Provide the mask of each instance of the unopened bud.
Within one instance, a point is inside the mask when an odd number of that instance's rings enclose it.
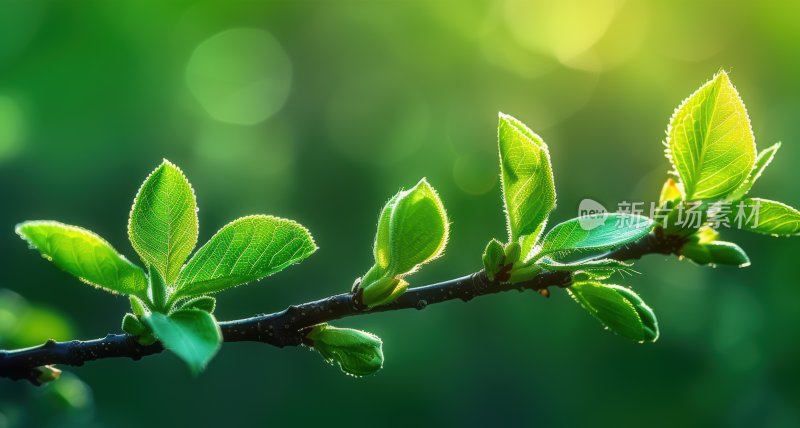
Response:
[[[148,311],[145,303],[137,296],[131,295],[129,298],[131,307],[133,314],[139,317],[143,317]]]
[[[408,282],[399,278],[389,278],[385,277],[377,280],[363,287],[362,290],[361,300],[363,304],[370,308],[390,303],[395,300],[404,293],[408,286]]]
[[[721,241],[702,243],[690,241],[682,246],[679,254],[685,257],[700,265],[728,265],[741,267],[745,267],[749,265],[750,261],[746,253],[737,245],[733,243]]]
[[[659,200],[660,206],[665,202],[672,202],[674,203],[682,199],[682,193],[680,188],[676,182],[672,178],[668,178],[664,184],[661,191]]]
[[[354,376],[363,376],[375,373],[382,368],[384,358],[382,350],[382,342],[380,338],[370,333],[359,330],[333,327],[327,324],[321,324],[314,327],[307,333],[306,338],[310,345],[320,353],[325,360],[332,363],[336,362],[344,372]]]
[[[122,330],[127,333],[134,336],[138,336],[147,331],[147,328],[134,314],[126,313],[123,319],[122,326]]]
[[[505,264],[512,264],[516,262],[520,259],[521,251],[521,245],[517,242],[512,242],[507,244],[504,250],[505,256]]]
[[[483,257],[484,270],[489,280],[494,281],[498,272],[502,269],[505,258],[505,254],[503,246],[498,240],[492,239],[488,244],[484,252]]]

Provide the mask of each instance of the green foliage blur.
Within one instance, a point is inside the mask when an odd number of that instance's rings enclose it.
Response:
[[[165,157],[181,166],[196,189],[203,242],[231,218],[259,212],[295,219],[310,229],[321,249],[305,262],[254,285],[237,288],[220,297],[216,315],[221,321],[279,310],[288,305],[345,291],[372,261],[372,243],[379,210],[390,196],[424,176],[437,188],[452,222],[447,254],[409,279],[411,287],[479,270],[486,241],[505,236],[496,148],[497,111],[509,113],[526,123],[548,143],[559,197],[551,225],[575,216],[580,200],[591,197],[613,208],[621,201],[655,201],[670,165],[663,155],[666,124],[678,103],[722,67],[729,72],[748,108],[759,149],[783,140],[783,148],[753,190],[759,195],[800,207],[797,185],[800,132],[797,104],[800,99],[800,2],[784,0],[754,2],[609,0],[389,1],[98,1],[0,0],[0,247],[3,287],[62,313],[74,322],[73,338],[91,338],[117,331],[128,299],[95,292],[44,261],[14,235],[14,225],[27,219],[52,219],[90,228],[134,261],[135,253],[126,240],[126,220],[141,179]],[[194,379],[174,356],[102,360],[71,370],[94,390],[95,423],[102,427],[197,426],[382,422],[384,426],[522,424],[618,426],[800,426],[800,316],[796,269],[800,242],[723,230],[723,238],[737,243],[749,253],[753,265],[747,269],[698,267],[671,257],[651,256],[635,265],[642,274],[626,279],[658,314],[661,337],[654,345],[637,345],[599,329],[597,322],[556,289],[549,301],[534,293],[510,293],[412,311],[379,314],[335,323],[376,333],[384,342],[385,366],[378,375],[357,379],[345,376],[305,349],[279,349],[252,343],[226,344],[201,377]],[[3,414],[25,412],[26,401],[6,387],[17,404]]]

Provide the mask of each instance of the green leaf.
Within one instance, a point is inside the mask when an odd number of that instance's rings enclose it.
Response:
[[[137,316],[131,313],[126,313],[123,319],[122,326],[122,330],[127,333],[136,336],[140,335],[146,332],[147,328],[137,317]]]
[[[800,235],[800,211],[783,203],[759,198],[747,198],[733,205],[728,217],[731,227],[757,233],[775,236],[795,236]]]
[[[16,233],[41,253],[43,257],[51,261],[61,269],[77,277],[84,282],[113,293],[132,294],[140,292],[146,288],[147,280],[142,270],[117,252],[110,244],[97,235],[87,230],[53,221],[27,221],[16,226]]]
[[[596,282],[581,282],[571,285],[568,289],[569,293],[573,298],[577,302],[611,331],[637,342],[654,342],[658,337],[658,328],[656,319],[652,310],[631,290],[617,285],[607,285]]]
[[[712,242],[688,242],[683,245],[679,251],[680,255],[685,257],[700,265],[725,265],[741,267],[746,267],[750,265],[750,261],[744,250],[734,243],[721,241],[714,241]]]
[[[129,298],[131,308],[133,313],[138,317],[143,317],[146,313],[150,312],[144,301],[140,298],[136,296],[132,295]]]
[[[411,189],[400,192],[392,198],[383,210],[379,221],[375,244],[376,265],[383,276],[403,276],[414,272],[421,266],[439,257],[444,252],[449,232],[449,222],[443,205],[438,195],[424,178]]]
[[[556,205],[556,195],[549,153],[548,149],[543,140],[520,121],[506,114],[499,113],[498,138],[503,196],[510,242],[526,236],[525,250],[532,248],[544,227],[549,214]]]
[[[744,182],[753,167],[756,154],[755,142],[746,108],[725,71],[721,71],[684,101],[673,113],[667,133],[667,154],[681,180],[687,200],[704,199],[712,200],[722,198],[730,193]]]
[[[201,296],[190,299],[180,305],[180,309],[197,309],[202,310],[209,313],[213,313],[215,309],[216,305],[216,298],[209,296]]]
[[[487,246],[482,257],[485,273],[490,281],[494,281],[496,277],[504,267],[505,261],[505,254],[503,244],[493,238],[487,245]]]
[[[222,290],[266,277],[304,259],[316,251],[317,247],[307,229],[294,221],[266,215],[255,215],[238,219],[226,225],[219,231],[201,248],[195,254],[181,271],[176,281],[176,297],[183,297],[214,293]]]
[[[655,342],[658,338],[660,334],[656,317],[653,310],[643,301],[639,295],[629,288],[617,285],[606,285],[607,287],[611,287],[631,303],[642,321],[644,333],[644,342]]]
[[[310,345],[320,353],[325,360],[332,363],[337,362],[345,373],[355,376],[363,376],[373,374],[382,368],[384,360],[382,345],[380,338],[370,333],[359,330],[333,327],[327,324],[316,325],[305,337]]]
[[[149,300],[155,310],[159,312],[166,312],[168,304],[169,296],[170,292],[164,280],[161,276],[157,269],[156,270],[151,264],[148,268],[148,280],[149,278],[147,294]]]
[[[535,259],[550,255],[561,257],[581,252],[603,250],[636,241],[649,233],[655,223],[648,218],[642,216],[617,213],[612,213],[605,215],[592,215],[572,219],[557,225],[549,231],[542,241],[541,248]]]
[[[379,217],[376,235],[373,248],[375,264],[381,271],[385,271],[389,268],[391,247],[391,237],[390,222],[393,210],[398,198],[403,193],[402,191],[393,196],[384,206]]]
[[[220,329],[213,316],[207,312],[195,309],[183,309],[173,312],[169,316],[159,313],[153,313],[144,317],[145,323],[152,329],[159,341],[167,348],[189,365],[191,372],[196,375],[203,371],[220,347],[222,336]]]
[[[726,197],[727,200],[732,201],[736,201],[741,199],[747,194],[766,168],[772,161],[779,148],[781,147],[781,142],[779,142],[759,152],[753,168],[746,179],[739,187]]]
[[[197,211],[194,192],[190,184],[180,169],[165,159],[162,164],[151,173],[142,185],[135,198],[128,223],[128,234],[132,245],[145,264],[155,266],[167,283],[172,284],[186,259],[197,244],[198,226]]]

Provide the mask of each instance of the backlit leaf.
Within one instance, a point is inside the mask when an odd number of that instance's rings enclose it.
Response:
[[[294,221],[266,215],[255,215],[238,219],[225,226],[212,237],[188,262],[176,280],[176,295],[182,297],[214,293],[235,286],[260,279],[277,272],[304,259],[316,251],[317,247],[307,229]]]
[[[800,211],[783,203],[759,198],[746,198],[733,205],[729,218],[731,227],[757,233],[775,236],[795,236],[800,234]]]
[[[594,215],[571,219],[552,228],[543,239],[540,250],[536,255],[535,260],[551,254],[555,257],[561,257],[581,252],[602,250],[626,244],[637,240],[648,234],[654,225],[653,221],[646,217],[619,213],[613,213],[605,215]]]
[[[596,282],[579,282],[568,287],[569,294],[586,310],[596,318],[611,331],[637,342],[651,342],[656,340],[658,336],[658,328],[655,316],[650,308],[631,290],[617,285],[607,285]]]
[[[197,309],[182,309],[172,313],[168,316],[160,313],[153,313],[145,316],[144,321],[152,329],[159,341],[161,341],[165,348],[173,352],[187,364],[195,376],[203,371],[220,347],[222,336],[220,329],[213,316],[205,311]]]
[[[746,179],[739,187],[726,197],[727,200],[734,201],[741,199],[747,194],[766,168],[772,161],[779,148],[781,147],[781,143],[779,142],[759,152],[753,168]]]
[[[193,249],[197,241],[198,233],[197,212],[194,191],[180,169],[165,159],[164,162],[150,174],[137,193],[130,215],[128,227],[129,238],[134,248],[146,265],[154,265],[168,284],[172,284],[186,259]]]
[[[142,292],[147,286],[147,280],[142,270],[117,252],[110,244],[94,233],[76,226],[72,226],[53,221],[30,221],[17,225],[16,232],[47,259],[63,270],[77,277],[84,282],[111,292],[126,294]]]
[[[667,134],[667,153],[683,186],[687,200],[706,199],[718,199],[727,195],[743,183],[752,169],[756,156],[755,142],[746,108],[738,93],[730,81],[727,73],[721,71],[689,97],[676,109],[671,119]]]
[[[499,117],[498,138],[503,196],[510,242],[515,241],[521,237],[527,237],[524,247],[526,252],[532,248],[544,227],[549,214],[555,206],[556,196],[550,159],[548,148],[542,139],[517,119],[500,112]]]

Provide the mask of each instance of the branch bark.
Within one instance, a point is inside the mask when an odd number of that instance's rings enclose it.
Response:
[[[503,284],[489,280],[482,270],[469,275],[434,284],[409,289],[394,302],[370,310],[358,304],[353,293],[344,293],[289,307],[282,311],[239,320],[219,322],[225,342],[255,341],[279,347],[302,345],[307,328],[321,323],[349,317],[405,309],[423,309],[430,305],[457,299],[467,302],[476,297],[512,290],[532,290],[542,292],[550,287],[569,287],[572,277],[568,272],[545,271],[528,281],[512,284]],[[0,376],[14,380],[28,380],[35,384],[39,383],[40,376],[48,370],[43,366],[57,365],[81,366],[87,362],[99,359],[127,357],[136,360],[165,350],[159,342],[147,346],[139,344],[135,337],[125,334],[110,334],[105,337],[91,340],[58,342],[50,340],[39,346],[18,350],[0,351]],[[681,245],[681,241],[653,233],[636,242],[614,250],[601,257],[621,260],[634,260],[648,254],[676,254]]]

